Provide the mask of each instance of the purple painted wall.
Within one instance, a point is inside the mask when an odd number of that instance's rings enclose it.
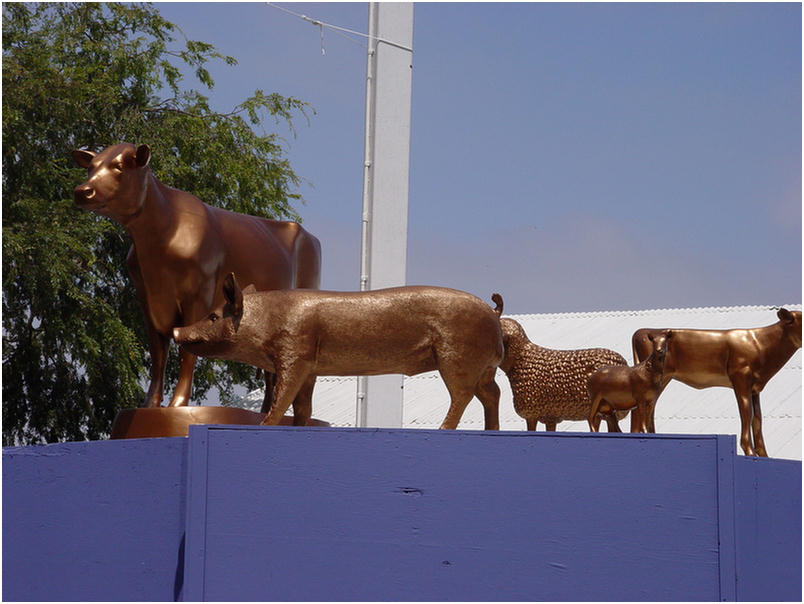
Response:
[[[801,463],[735,457],[733,437],[501,433],[311,428],[192,427],[189,439],[150,439],[11,448],[3,450],[3,600],[171,600],[179,595],[189,600],[638,600],[801,599]]]
[[[2,600],[89,601],[173,600],[177,581],[183,572],[179,559],[184,531],[186,455],[187,438],[167,438],[142,440],[68,443],[43,446],[3,449],[3,591]]]
[[[745,601],[801,601],[802,589],[801,575],[802,555],[801,533],[802,529],[801,462],[739,456],[735,460],[735,492],[737,539],[736,557],[738,599]]]

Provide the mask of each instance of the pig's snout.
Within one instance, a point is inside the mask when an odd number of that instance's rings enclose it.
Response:
[[[87,184],[83,184],[75,187],[74,192],[74,200],[76,204],[81,204],[86,203],[92,201],[95,197],[95,189],[91,186]]]

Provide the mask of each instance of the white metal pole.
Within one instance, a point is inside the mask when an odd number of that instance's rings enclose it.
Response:
[[[373,199],[372,173],[373,163],[373,142],[375,125],[374,118],[374,88],[376,80],[376,69],[377,21],[376,17],[377,9],[376,3],[370,2],[368,6],[368,18],[369,24],[367,50],[365,117],[362,211],[361,242],[360,291],[365,291],[370,288],[369,279],[371,248],[371,219]],[[357,381],[357,395],[356,426],[361,427],[366,425],[367,405],[366,407],[367,376],[358,376]]]

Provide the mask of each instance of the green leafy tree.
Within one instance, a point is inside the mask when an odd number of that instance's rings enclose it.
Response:
[[[303,101],[258,91],[227,114],[211,111],[207,96],[185,84],[193,75],[204,91],[214,87],[207,67],[211,61],[237,62],[206,43],[187,39],[151,5],[82,3],[60,4],[3,4],[2,128],[3,362],[3,441],[4,445],[102,438],[107,435],[118,409],[140,405],[147,382],[147,343],[142,315],[123,260],[131,241],[122,226],[73,207],[71,190],[86,178],[86,172],[73,166],[69,151],[77,147],[98,150],[117,142],[148,143],[153,151],[152,168],[160,180],[226,209],[272,218],[299,219],[290,202],[301,199],[295,191],[300,183],[284,155],[281,136],[265,131],[265,123],[293,127],[292,119],[310,109]],[[256,387],[253,367],[198,360],[193,394],[197,400],[214,386],[227,396],[235,383]],[[173,346],[167,384],[175,383],[177,355]]]

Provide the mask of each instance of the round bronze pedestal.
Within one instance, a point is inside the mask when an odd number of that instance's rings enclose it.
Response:
[[[117,415],[112,426],[111,439],[166,437],[187,436],[189,424],[218,424],[259,425],[265,414],[232,407],[200,406],[176,407],[137,408],[120,410]],[[327,422],[310,418],[306,426],[330,426]],[[285,416],[279,425],[292,425],[293,421],[291,417]]]

